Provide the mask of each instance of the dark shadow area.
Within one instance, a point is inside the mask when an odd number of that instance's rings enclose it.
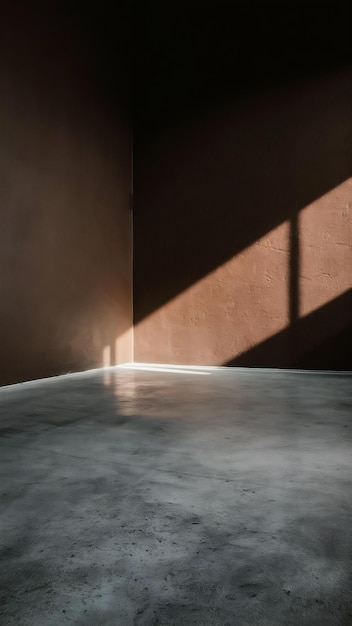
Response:
[[[313,74],[322,74],[348,64],[350,51],[349,32],[350,7],[348,0],[292,0],[282,3],[277,0],[254,0],[234,2],[230,0],[171,0],[166,3],[158,0],[137,4],[133,8],[133,27],[134,89],[133,108],[136,137],[148,137],[152,141],[161,130],[189,119],[199,119],[200,112],[230,100],[235,95],[264,91]]]
[[[352,371],[352,289],[303,318],[296,320],[291,326],[225,364],[231,366],[256,367],[270,367],[285,368],[292,367],[306,369],[326,369]]]
[[[44,16],[55,21],[62,34],[63,39],[70,39],[75,41],[77,49],[89,68],[89,75],[94,87],[109,106],[112,112],[118,112],[127,124],[132,124],[133,47],[132,37],[133,25],[133,12],[132,3],[128,0],[103,1],[99,3],[78,1],[73,3],[68,0],[54,0],[49,4],[43,0],[33,0],[32,4],[36,5]]]

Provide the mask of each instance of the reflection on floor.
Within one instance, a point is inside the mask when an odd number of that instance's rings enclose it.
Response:
[[[161,371],[126,368],[116,368],[8,387],[0,390],[0,622],[5,625],[48,626],[71,624],[83,626],[176,625],[306,625],[327,626],[352,624],[351,453],[352,377],[347,375],[232,369]]]

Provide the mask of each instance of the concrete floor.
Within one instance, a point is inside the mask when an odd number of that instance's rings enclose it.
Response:
[[[116,368],[0,389],[0,625],[46,626],[68,624],[83,626],[176,625],[306,625],[327,626],[352,624],[352,568],[351,445],[352,377],[348,375],[239,370],[141,371]]]

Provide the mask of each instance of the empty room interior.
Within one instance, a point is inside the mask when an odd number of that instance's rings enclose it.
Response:
[[[351,12],[348,0],[247,0],[162,0],[88,3],[60,0],[5,0],[0,7],[0,616],[1,626],[281,626],[352,626],[352,449],[352,113]]]

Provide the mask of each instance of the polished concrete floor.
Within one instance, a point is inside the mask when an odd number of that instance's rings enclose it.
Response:
[[[352,624],[352,522],[351,485],[352,375],[230,369],[176,369],[151,371],[119,368],[7,387],[0,390],[0,625],[46,626],[71,624],[83,626],[175,625],[179,626],[306,625],[327,626]]]

